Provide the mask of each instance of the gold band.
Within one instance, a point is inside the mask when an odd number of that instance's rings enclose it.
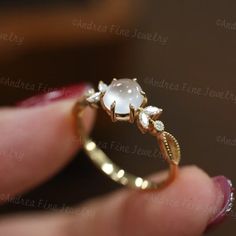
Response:
[[[148,132],[156,138],[159,144],[162,155],[169,165],[169,173],[167,178],[163,181],[157,183],[154,181],[148,180],[141,177],[135,176],[129,173],[125,170],[121,168],[111,161],[103,151],[98,147],[94,141],[87,137],[83,130],[83,126],[81,118],[81,115],[87,105],[98,108],[98,102],[102,103],[102,97],[104,96],[104,92],[99,94],[99,99],[92,100],[91,97],[95,97],[94,95],[94,91],[90,92],[86,93],[84,97],[76,103],[73,111],[76,118],[77,130],[84,149],[86,153],[91,160],[99,169],[113,180],[123,185],[138,189],[146,190],[149,189],[159,189],[164,187],[171,183],[175,178],[178,170],[178,166],[180,159],[180,148],[178,143],[174,136],[164,130],[163,123],[158,120],[158,123],[155,119],[161,115],[156,113],[162,113],[162,109],[153,109],[156,107],[144,107],[145,104],[134,110],[130,109],[129,118],[122,116],[120,120],[127,120],[133,123],[137,121],[138,126],[143,133]],[[113,105],[108,113],[111,117],[113,122],[114,121],[118,120],[120,116],[116,116]],[[148,125],[146,128],[141,119],[145,115],[148,120]],[[104,109],[104,105],[101,104]]]
[[[127,172],[123,169],[122,169],[111,161],[103,151],[91,140],[86,140],[84,146],[85,151],[90,158],[99,169],[100,169],[113,180],[123,185],[125,185],[133,188],[146,189],[152,189],[161,188],[165,186],[174,180],[175,177],[177,172],[177,165],[175,164],[170,164],[170,169],[168,179],[165,180],[159,183],[156,183],[140,177],[135,176]]]

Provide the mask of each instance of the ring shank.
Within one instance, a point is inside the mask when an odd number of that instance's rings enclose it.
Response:
[[[96,144],[96,143],[89,139],[85,139],[84,142],[84,149],[86,153],[93,162],[98,168],[112,179],[117,182],[123,185],[133,188],[145,190],[152,189],[159,189],[164,187],[170,183],[175,179],[177,173],[178,167],[176,164],[170,164],[169,173],[168,178],[163,181],[157,183],[150,180],[144,179],[140,177],[138,177],[129,173],[112,162],[107,156]]]

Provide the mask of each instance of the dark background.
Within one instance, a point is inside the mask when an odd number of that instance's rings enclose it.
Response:
[[[136,77],[149,98],[149,103],[164,108],[163,120],[168,130],[176,136],[182,147],[182,164],[196,164],[213,176],[223,174],[236,183],[236,138],[235,134],[236,96],[236,30],[235,1],[131,1],[80,1],[77,5],[73,2],[53,1],[49,7],[45,1],[38,2],[26,1],[20,4],[16,1],[0,1],[0,33],[14,34],[16,39],[0,39],[0,102],[1,106],[12,105],[17,101],[36,94],[36,89],[17,87],[17,80],[36,88],[41,83],[48,89],[54,88],[83,81],[91,82],[96,86],[99,79],[109,83],[113,77]],[[120,187],[101,174],[81,152],[55,177],[24,196],[20,199],[38,201],[42,198],[46,206],[36,209],[14,201],[0,208],[0,214],[6,214],[19,211],[50,210],[53,204],[58,210],[64,206],[69,208],[90,198],[103,194]],[[102,145],[106,143],[133,148],[137,146],[143,150],[155,150],[154,140],[141,134],[129,125],[112,124],[107,116],[101,112],[93,131],[93,137]],[[142,155],[126,154],[113,148],[107,148],[106,152],[118,163],[133,172],[145,175],[165,167],[159,158]],[[130,33],[138,29],[145,38],[133,38],[112,33],[104,33],[72,25],[73,18],[85,22],[93,22],[96,26],[117,24],[121,29],[128,29]],[[227,222],[209,235],[235,235],[235,211]],[[148,34],[157,36],[156,40],[146,38]],[[13,83],[8,85],[2,78],[6,78]],[[23,39],[21,43],[17,43],[18,39]]]

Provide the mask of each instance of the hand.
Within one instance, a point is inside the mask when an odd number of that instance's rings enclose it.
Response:
[[[222,220],[229,205],[231,190],[228,180],[222,176],[211,178],[203,171],[194,166],[188,166],[181,169],[178,177],[170,186],[161,191],[144,192],[127,189],[120,190],[103,197],[88,202],[77,208],[84,209],[81,214],[73,215],[62,213],[40,213],[20,215],[2,218],[0,222],[0,235],[8,236],[12,235],[23,236],[62,236],[66,235],[71,236],[77,235],[88,236],[97,235],[122,236],[126,235],[130,236],[179,235],[201,235],[208,228]],[[2,108],[0,112],[1,136],[0,146],[1,150],[0,183],[1,202],[7,201],[9,197],[29,190],[51,177],[70,161],[79,148],[78,142],[72,142],[75,138],[75,133],[71,111],[76,100],[83,92],[86,86],[81,85],[72,87],[52,93],[35,97],[20,103],[20,107],[14,108]],[[91,129],[94,118],[94,111],[88,107],[82,116],[88,133]],[[13,157],[22,158],[22,163],[18,167],[14,163]],[[157,173],[151,177],[158,180],[164,173]],[[10,155],[13,150],[15,156]]]

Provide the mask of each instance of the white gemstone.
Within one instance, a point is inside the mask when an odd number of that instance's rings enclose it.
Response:
[[[164,131],[164,125],[162,121],[158,120],[154,122],[154,126],[156,130],[160,132]]]
[[[144,108],[144,112],[150,116],[156,115],[161,113],[162,111],[162,109],[152,106],[147,106],[149,107]]]
[[[133,106],[135,110],[140,107],[143,102],[144,98],[144,96],[139,92],[141,92],[141,88],[137,82],[133,80],[129,79],[121,79],[117,80],[113,80],[111,84],[108,87],[103,97],[103,102],[106,108],[109,110],[114,101],[116,102],[115,111],[116,114],[129,114],[130,110],[130,105],[132,105]]]
[[[148,129],[149,125],[149,118],[147,114],[143,112],[140,112],[139,115],[139,121],[143,128]]]
[[[97,92],[95,93],[89,97],[87,99],[88,102],[92,103],[96,103],[100,100],[101,92]]]
[[[98,86],[98,90],[101,92],[105,92],[106,91],[108,86],[102,81],[100,81]]]

